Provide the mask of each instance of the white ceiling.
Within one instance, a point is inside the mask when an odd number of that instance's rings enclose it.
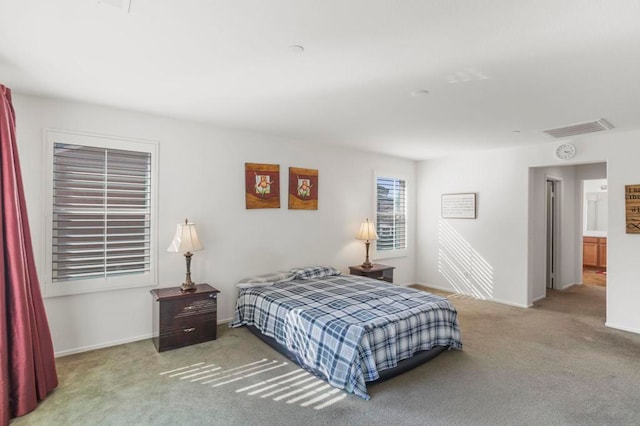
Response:
[[[305,142],[339,144],[415,159],[431,158],[471,149],[488,149],[554,141],[541,130],[605,118],[621,132],[640,128],[640,0],[131,0],[130,13],[105,3],[128,3],[122,0],[0,0],[0,82],[18,92],[77,100],[290,137]],[[304,54],[292,53],[290,45],[304,45]],[[412,91],[429,90],[426,96],[412,96]]]

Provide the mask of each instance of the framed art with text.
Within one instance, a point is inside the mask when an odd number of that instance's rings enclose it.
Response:
[[[640,185],[625,185],[625,202],[626,224],[626,233],[631,234],[640,234]]]
[[[476,219],[477,214],[476,207],[476,193],[458,193],[454,194],[441,194],[441,218],[447,218]]]
[[[246,209],[280,208],[280,174],[279,165],[252,163],[245,163],[245,189]]]
[[[289,167],[289,209],[314,210],[318,210],[318,170],[292,167]]]

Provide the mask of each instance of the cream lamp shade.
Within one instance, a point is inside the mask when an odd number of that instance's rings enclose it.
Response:
[[[186,276],[185,281],[181,286],[181,291],[191,291],[196,289],[195,283],[191,279],[190,266],[191,262],[191,258],[193,255],[192,251],[197,251],[204,248],[198,237],[194,223],[189,223],[186,218],[184,224],[178,224],[176,230],[174,237],[167,251],[172,252],[184,253],[186,261]]]
[[[167,251],[172,252],[184,253],[192,251],[197,251],[204,248],[199,240],[194,223],[190,223],[185,218],[185,223],[177,225],[176,231],[172,241]]]
[[[362,240],[373,241],[378,239],[374,221],[373,223],[367,218],[361,225],[356,237],[358,240]]]

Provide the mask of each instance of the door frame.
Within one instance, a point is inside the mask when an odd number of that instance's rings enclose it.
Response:
[[[560,270],[558,267],[560,264],[560,240],[559,236],[560,230],[561,202],[563,179],[552,175],[545,175],[545,237],[546,241],[545,248],[545,294],[547,289],[553,289],[557,288],[555,284],[559,281]],[[553,192],[551,195],[549,185],[551,182]]]

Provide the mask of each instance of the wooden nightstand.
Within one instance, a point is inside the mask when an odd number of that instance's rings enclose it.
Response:
[[[194,291],[182,292],[179,287],[155,289],[150,291],[155,299],[153,310],[153,338],[154,344],[159,352],[216,339],[217,329],[217,295],[219,291],[207,284],[198,284]]]
[[[365,268],[360,265],[352,266],[349,267],[349,274],[354,275],[364,276],[376,279],[383,280],[390,283],[393,283],[393,271],[395,267],[379,264],[373,264],[372,268]]]

